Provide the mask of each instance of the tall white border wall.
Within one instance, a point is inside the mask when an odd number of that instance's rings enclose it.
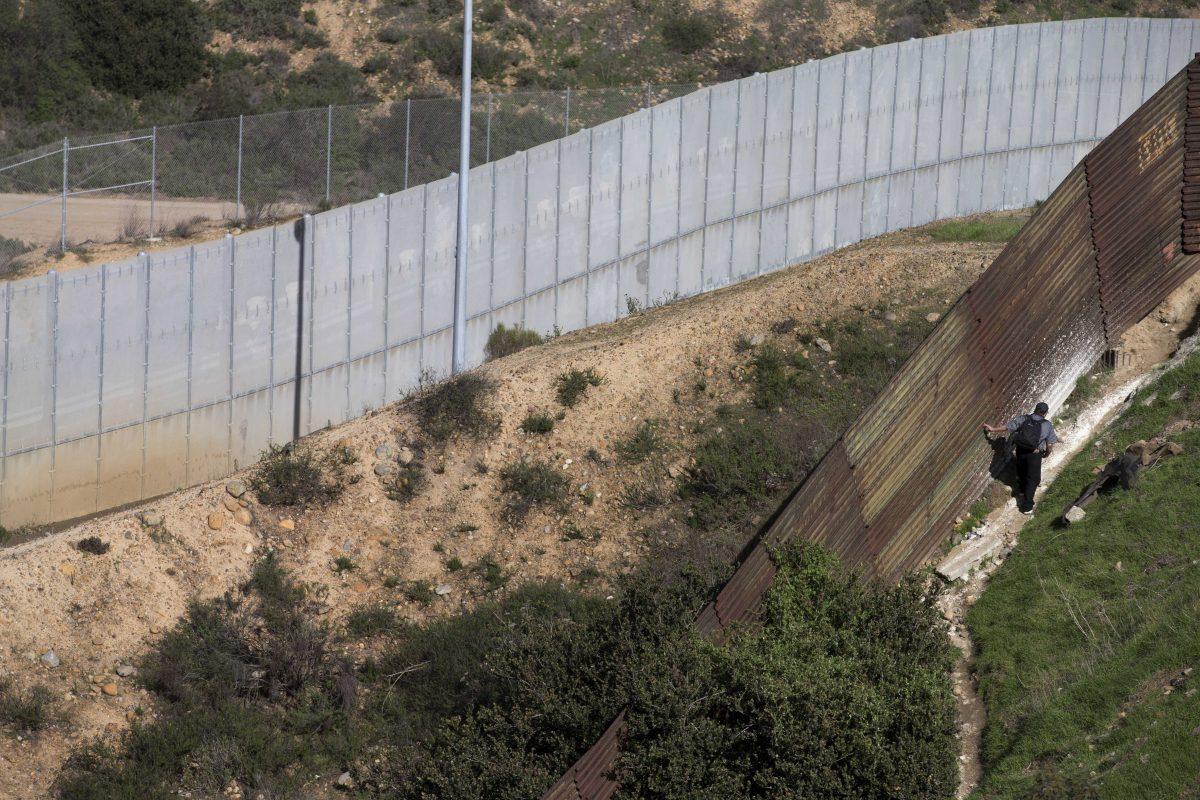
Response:
[[[853,52],[700,91],[472,170],[467,342],[471,363],[481,363],[486,336],[499,323],[566,331],[617,319],[631,307],[710,291],[879,234],[976,212],[1025,207],[1046,196],[1085,153],[1185,64],[1200,44],[1200,21],[1103,19],[974,30]],[[417,386],[422,375],[445,376],[451,362],[456,176],[316,216],[305,226],[286,225],[125,261],[12,282],[3,287],[3,399],[0,405],[0,523],[11,527],[69,519],[217,478],[255,460],[261,450],[397,400]]]

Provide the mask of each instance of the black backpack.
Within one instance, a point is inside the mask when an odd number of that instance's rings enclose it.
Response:
[[[1027,451],[1033,451],[1039,449],[1042,439],[1042,420],[1035,418],[1031,415],[1027,415],[1012,436],[1012,443],[1016,448]]]

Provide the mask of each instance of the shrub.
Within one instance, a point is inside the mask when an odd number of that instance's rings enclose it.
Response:
[[[94,535],[80,540],[76,544],[77,549],[83,552],[95,555],[103,555],[110,551],[110,545]]]
[[[589,387],[597,387],[605,383],[605,378],[590,367],[586,370],[572,369],[559,375],[555,381],[556,394],[558,402],[562,405],[569,408],[575,407],[585,394]]]
[[[930,234],[935,241],[944,242],[966,242],[970,241],[1000,243],[1008,242],[1020,231],[1026,221],[1021,217],[1000,217],[968,220],[952,220],[941,223],[931,228]]]
[[[459,557],[455,556],[447,560],[446,565],[445,565],[448,572],[456,572],[462,569],[464,565],[462,561]]]
[[[347,630],[352,636],[360,638],[375,636],[390,631],[396,626],[397,620],[394,610],[385,606],[380,605],[367,608],[356,609],[347,616],[346,623]]]
[[[302,18],[306,24],[315,26],[319,24],[319,20],[315,10],[311,9],[306,9],[303,13]]]
[[[342,555],[335,558],[333,564],[334,571],[340,574],[342,573],[355,571],[358,565],[348,556]]]
[[[415,461],[409,464],[400,466],[396,473],[384,482],[385,491],[388,498],[398,503],[407,503],[417,496],[427,483],[427,477],[423,466]]]
[[[634,797],[751,797],[828,798],[833,786],[840,797],[949,798],[958,784],[955,707],[947,676],[952,660],[940,620],[916,581],[894,586],[867,584],[839,568],[836,558],[816,545],[802,544],[776,556],[778,573],[767,595],[759,629],[737,633],[727,647],[712,646],[695,636],[681,636],[666,642],[663,655],[648,661],[632,692],[617,770],[623,795]]]
[[[658,487],[649,483],[639,482],[623,487],[618,497],[618,502],[621,507],[631,510],[640,511],[645,511],[665,505],[666,499]]]
[[[508,327],[501,322],[489,335],[485,348],[486,358],[490,360],[500,358],[515,353],[528,347],[544,343],[543,337],[535,331],[516,325]]]
[[[782,434],[781,426],[769,424],[761,419],[750,418],[743,424],[732,424],[702,441],[693,451],[693,463],[679,480],[678,489],[681,498],[692,500],[692,524],[705,529],[742,519],[783,485],[798,479],[813,459],[812,453],[801,443]]]
[[[489,556],[482,559],[471,569],[482,581],[487,592],[494,592],[507,584],[509,576],[499,563]]]
[[[376,53],[367,59],[362,65],[360,69],[364,75],[374,75],[386,71],[391,62],[391,56],[385,53]]]
[[[479,438],[494,432],[499,424],[499,419],[487,411],[485,407],[496,385],[489,379],[474,373],[467,373],[432,386],[413,399],[412,408],[425,435],[438,444],[458,436]]]
[[[389,23],[381,28],[377,34],[377,39],[386,44],[398,44],[406,39],[406,35],[403,27],[395,23]]]
[[[567,478],[551,465],[539,460],[529,460],[522,458],[502,468],[499,474],[502,490],[509,495],[503,514],[507,520],[514,523],[520,521],[536,506],[561,505],[564,501],[569,484]]]
[[[195,216],[188,218],[182,218],[175,223],[170,231],[171,235],[178,238],[190,238],[201,230],[207,219],[202,216]]]
[[[428,583],[417,581],[410,581],[404,587],[403,594],[407,600],[423,605],[429,605],[436,597],[434,590]]]
[[[657,452],[663,447],[664,443],[658,431],[659,423],[655,420],[644,420],[635,430],[630,438],[618,441],[615,448],[618,456],[626,463],[639,463]]]
[[[53,694],[46,686],[36,685],[25,691],[18,690],[8,678],[0,678],[0,726],[5,726],[17,733],[31,733],[45,729],[56,721],[56,716],[53,706]]]
[[[520,427],[522,431],[532,434],[548,434],[553,430],[555,423],[554,418],[543,412],[531,413],[526,416]]]
[[[22,256],[32,250],[32,246],[18,240],[6,237],[0,235],[0,275],[14,271],[22,265]]]
[[[61,0],[72,33],[79,43],[73,54],[78,63],[98,86],[138,98],[150,92],[178,90],[200,77],[207,63],[206,46],[211,33],[201,7],[190,0]]]
[[[680,10],[671,14],[662,24],[662,37],[667,46],[680,53],[691,54],[710,46],[715,41],[717,31],[712,22],[702,14],[691,11]]]
[[[340,497],[347,481],[345,470],[347,460],[344,454],[332,451],[318,456],[312,445],[294,444],[283,446],[272,445],[264,454],[250,479],[251,485],[261,503],[270,506],[325,507]]]

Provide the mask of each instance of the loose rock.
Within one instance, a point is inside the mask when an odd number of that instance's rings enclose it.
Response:
[[[377,447],[375,451],[375,456],[380,459],[390,459],[393,454],[393,449],[389,444],[385,443]]]
[[[354,784],[353,779],[349,771],[345,771],[336,779],[336,786],[344,788],[352,788]]]
[[[114,683],[109,683],[103,684],[102,689],[103,693],[107,696],[117,696],[119,691],[118,686]]]
[[[396,466],[389,462],[380,462],[374,466],[374,473],[380,477],[388,477],[396,474],[397,470]]]
[[[290,519],[284,519],[279,521],[279,527],[284,529],[290,531],[295,529],[295,522]]]
[[[1072,506],[1064,515],[1064,520],[1072,524],[1080,522],[1086,517],[1086,512],[1077,506]]]
[[[936,312],[932,312],[925,317],[926,321],[932,324],[936,324],[940,320],[942,315]]]
[[[61,663],[59,658],[52,649],[45,652],[41,657],[41,661],[49,667],[52,668],[57,668]]]
[[[207,517],[207,524],[210,529],[216,531],[222,529],[225,523],[225,514],[218,512],[214,512]]]
[[[235,498],[240,498],[247,492],[247,488],[244,482],[240,480],[232,480],[226,486],[226,490],[228,494]]]
[[[408,465],[414,460],[415,455],[411,449],[406,446],[399,451],[398,458],[401,465]]]
[[[116,666],[115,670],[116,674],[121,677],[130,677],[135,674],[136,670],[132,665],[124,664]]]
[[[163,517],[161,513],[153,510],[148,510],[143,512],[139,515],[142,524],[146,527],[157,527],[163,525]]]
[[[821,349],[827,353],[832,353],[833,349],[831,345],[826,339],[822,338],[817,338],[814,343]]]
[[[252,524],[253,520],[251,513],[246,508],[238,508],[234,513],[234,520],[239,524],[243,526],[248,526]]]
[[[223,499],[223,504],[228,511],[235,513],[242,507],[236,498],[228,496]]]
[[[439,596],[444,596],[449,595],[452,591],[452,587],[448,584],[438,584],[435,589],[435,593]]]

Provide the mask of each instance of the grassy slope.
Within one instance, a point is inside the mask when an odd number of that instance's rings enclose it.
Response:
[[[1169,421],[1200,417],[1200,356],[1194,356],[1141,395],[1131,410],[1070,464],[1047,493],[1035,518],[1025,528],[1019,545],[967,618],[980,650],[978,669],[989,720],[984,739],[985,776],[977,797],[1168,798],[1200,796],[1200,707],[1190,689],[1200,686],[1200,672],[1171,687],[1183,669],[1200,665],[1200,496],[1200,429],[1172,437],[1184,445],[1185,453],[1143,473],[1136,490],[1097,498],[1082,523],[1063,530],[1052,525],[1054,517],[1092,478],[1092,470],[1133,441],[1158,434]]]

